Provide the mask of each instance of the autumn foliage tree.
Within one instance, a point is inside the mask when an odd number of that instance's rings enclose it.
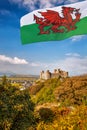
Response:
[[[34,105],[31,100],[29,94],[25,89],[25,91],[21,91],[16,87],[12,86],[7,79],[6,76],[3,76],[2,79],[2,83],[0,85],[0,130],[25,130],[33,125],[34,119],[33,113],[34,107]]]
[[[87,104],[87,77],[85,76],[79,76],[75,77],[68,78],[57,88],[56,88],[54,93],[56,98],[58,101],[59,102],[61,102],[67,105],[75,105],[73,104],[78,105],[80,105],[84,103],[85,104]]]

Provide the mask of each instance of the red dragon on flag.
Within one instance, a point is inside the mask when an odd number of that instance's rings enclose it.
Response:
[[[40,25],[38,26],[40,31],[39,35],[40,34],[49,34],[51,31],[55,33],[59,33],[68,32],[72,30],[74,30],[78,27],[76,27],[76,23],[80,21],[81,12],[80,14],[79,11],[81,9],[78,9],[70,7],[62,7],[62,12],[63,16],[62,18],[59,14],[59,12],[51,10],[47,10],[47,12],[37,12],[39,13],[43,16],[41,17],[39,17],[34,14],[34,20],[37,22],[35,23]],[[45,27],[47,27],[47,26],[51,27],[46,30]],[[72,15],[74,15],[74,19],[73,17]]]

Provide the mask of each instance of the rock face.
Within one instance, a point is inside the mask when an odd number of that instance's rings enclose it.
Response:
[[[49,70],[45,71],[47,72],[41,71],[40,75],[40,79],[46,79],[57,78],[61,77],[59,78],[64,78],[68,77],[68,72],[64,71],[60,69],[54,69],[54,72],[52,74]]]

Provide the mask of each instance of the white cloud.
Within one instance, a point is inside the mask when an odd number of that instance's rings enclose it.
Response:
[[[4,10],[0,10],[0,14],[3,15],[11,15],[10,11],[3,9]]]
[[[68,53],[64,55],[72,57],[76,57],[81,56],[77,53]]]
[[[81,57],[83,56],[81,56],[77,53],[68,53],[64,55],[66,56],[66,57],[62,59],[55,61],[49,62],[51,63],[43,62],[27,62],[26,60],[17,58],[18,57],[10,58],[12,57],[8,57],[4,55],[0,55],[0,71],[4,71],[5,72],[7,71],[16,73],[21,74],[39,74],[41,70],[45,70],[43,71],[50,70],[52,73],[54,69],[58,69],[59,68],[61,69],[69,72],[69,75],[75,75],[87,73],[87,56]]]
[[[29,66],[34,67],[40,67],[43,68],[41,67],[46,68],[50,65],[46,63],[36,62],[32,62],[28,64]]]
[[[36,7],[35,6],[38,1],[39,0],[32,0],[34,1],[30,0],[9,0],[10,3],[18,4],[19,8],[21,6],[28,8],[26,9],[34,10]]]
[[[28,62],[24,59],[20,59],[17,57],[13,57],[15,58],[8,57],[4,55],[0,55],[0,62],[7,62],[11,64],[28,64]]]
[[[79,0],[68,0],[64,1],[65,4],[76,3],[74,2],[79,2]]]
[[[65,69],[71,73],[72,74],[82,74],[87,73],[87,57],[79,57],[81,56],[77,57],[78,56],[74,57],[76,56],[72,57],[68,57],[64,60],[62,60],[59,62],[61,67]]]
[[[11,3],[19,4],[23,2],[23,0],[7,0]]]
[[[10,3],[14,3],[19,5],[20,6],[18,7],[23,6],[30,10],[35,10],[37,7],[36,6],[38,3],[38,8],[45,8],[48,7],[46,8],[54,7],[56,5],[60,4],[64,2],[65,4],[77,2],[80,0],[65,0],[67,1],[63,0],[9,0]]]
[[[29,65],[33,67],[39,67],[41,65],[38,63],[30,63]]]
[[[41,68],[44,70],[48,70],[53,71],[54,69],[58,69],[59,68],[69,72],[69,75],[78,75],[87,73],[87,56],[83,57],[82,57],[77,53],[68,53],[67,52],[66,57],[67,58],[59,60],[55,62],[49,63],[42,63]],[[43,69],[42,67],[43,65]]]
[[[85,38],[87,36],[83,35],[78,35],[80,36],[74,36],[71,38],[70,38],[73,42],[80,41],[80,40]]]
[[[7,0],[11,3],[18,4],[19,7],[24,7],[28,10],[32,10],[31,11],[36,9],[39,8],[39,9],[42,8],[48,8],[56,6],[56,5],[64,3],[65,4],[69,4],[77,2],[79,2],[79,0]],[[37,5],[38,5],[38,6],[37,7]]]

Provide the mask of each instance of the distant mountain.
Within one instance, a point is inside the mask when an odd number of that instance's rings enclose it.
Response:
[[[28,75],[24,74],[17,74],[12,72],[6,71],[8,72],[0,72],[0,76],[7,75],[5,76],[14,77],[32,77],[39,78],[39,75],[35,75],[29,74],[30,75],[26,74]]]
[[[7,76],[15,75],[15,73],[7,71],[8,72],[0,72],[0,76],[6,75]]]
[[[29,74],[31,75],[21,74],[13,74],[15,75],[10,75],[10,77],[23,77],[21,78],[26,77],[34,77],[32,78],[36,77],[34,78],[39,78],[39,75],[33,75]]]

